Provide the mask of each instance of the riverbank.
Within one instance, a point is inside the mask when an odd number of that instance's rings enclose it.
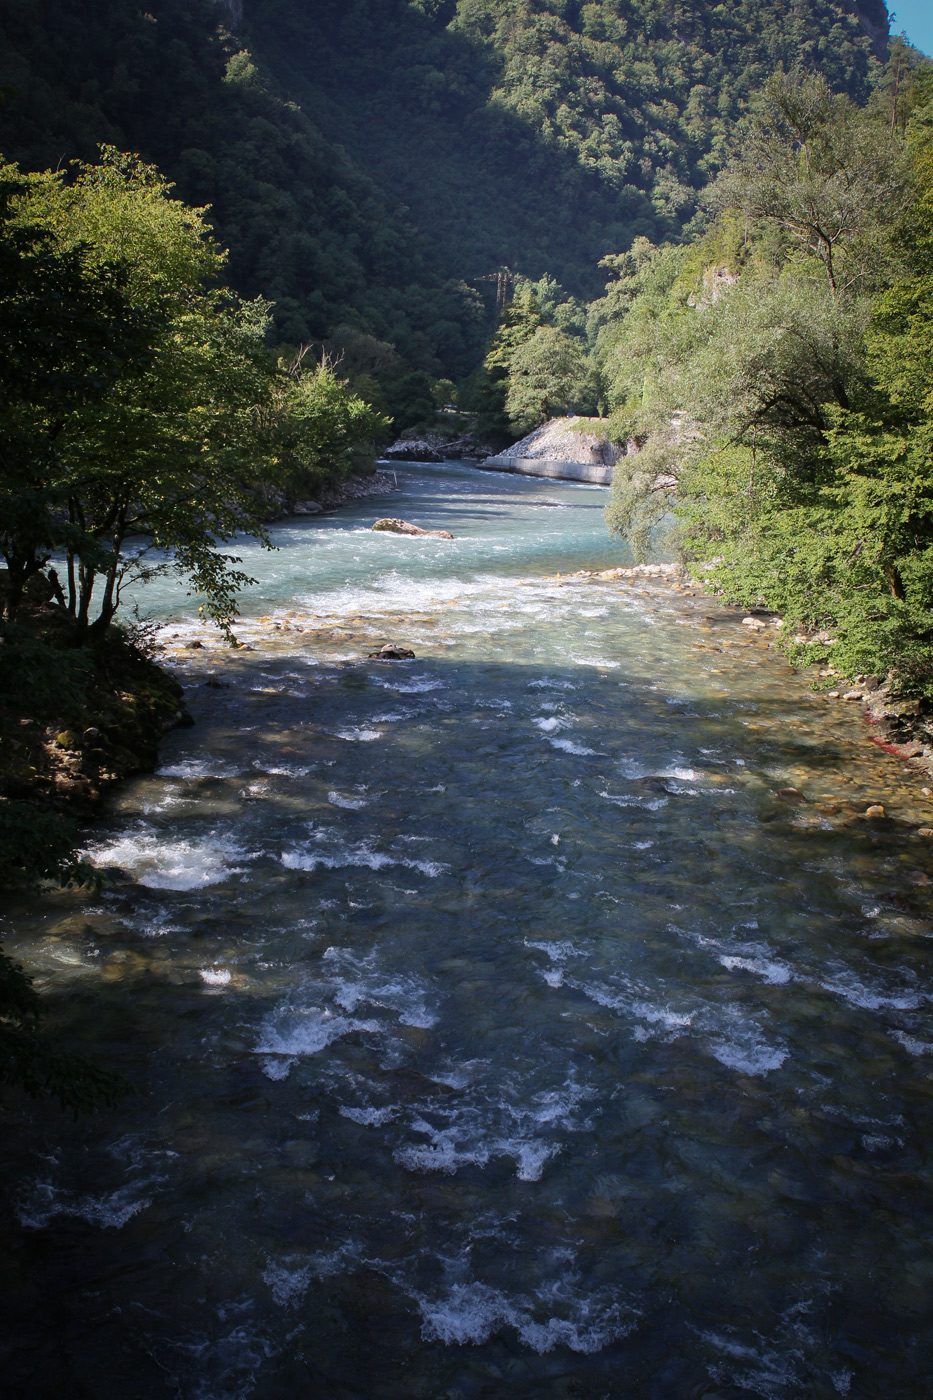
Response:
[[[158,741],[173,727],[193,723],[184,706],[182,685],[155,662],[142,634],[135,636],[115,627],[94,644],[78,645],[73,618],[57,603],[34,596],[21,607],[15,625],[5,624],[0,639],[0,663],[4,676],[0,692],[0,887],[13,887],[39,878],[60,876],[70,871],[77,822],[96,814],[108,792],[130,775],[152,771],[158,761]]]
[[[876,730],[875,741],[895,756],[909,762],[927,777],[933,778],[933,710],[920,699],[898,695],[883,677],[860,673],[849,677],[826,663],[826,656],[834,641],[827,633],[797,630],[785,638],[783,619],[775,612],[760,608],[748,609],[710,592],[701,580],[689,576],[675,564],[641,564],[600,571],[580,570],[569,576],[576,580],[643,580],[670,588],[684,597],[699,597],[713,601],[729,613],[722,620],[741,626],[767,646],[774,646],[783,652],[795,673],[816,670],[813,692],[830,700],[861,703],[865,720]],[[816,648],[824,654],[815,660],[806,660],[805,649]],[[704,618],[712,624],[716,619]]]

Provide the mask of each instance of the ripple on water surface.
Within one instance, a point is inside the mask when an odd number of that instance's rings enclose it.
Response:
[[[223,1398],[316,1394],[388,1400],[505,1394],[545,1400],[747,1395],[772,1400],[868,1394],[910,1400],[925,1392],[933,1345],[923,1326],[933,1285],[929,1164],[933,1005],[930,847],[916,833],[933,811],[902,763],[874,747],[853,709],[820,699],[724,607],[668,589],[542,577],[614,562],[597,491],[431,467],[406,474],[397,513],[453,530],[455,542],[374,537],[367,505],[323,521],[274,526],[278,555],[244,545],[248,651],[181,649],[199,631],[189,603],[154,585],[198,725],[165,739],[159,772],[127,787],[85,842],[96,865],[121,874],[98,893],[52,892],[23,903],[3,940],[51,989],[61,1025],[148,1091],[90,1125],[19,1108],[4,1150],[17,1222],[6,1306],[18,1329],[5,1373],[15,1395],[66,1395],[77,1374],[90,1393]],[[367,650],[417,638],[415,662],[369,662]],[[58,1335],[54,1355],[45,1344],[49,1315],[95,1319]]]

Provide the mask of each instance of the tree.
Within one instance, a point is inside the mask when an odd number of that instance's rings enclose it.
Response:
[[[127,304],[147,329],[146,355],[121,365],[103,393],[78,397],[66,419],[56,423],[47,490],[62,507],[56,535],[67,551],[67,606],[82,632],[99,634],[107,629],[118,607],[121,588],[158,550],[157,561],[187,576],[207,616],[227,628],[235,606],[235,589],[246,579],[217,548],[245,528],[262,535],[262,498],[257,488],[272,465],[266,404],[275,370],[263,347],[269,309],[262,301],[241,302],[219,284],[225,257],[212,241],[205,211],[184,206],[156,169],[106,147],[96,165],[80,167],[71,185],[57,172],[28,176],[11,206],[22,228],[41,227],[65,256],[76,256],[100,276],[116,265]]]
[[[762,108],[741,138],[741,145],[717,185],[713,199],[717,208],[774,225],[787,238],[790,258],[820,263],[833,295],[876,287],[883,281],[885,244],[879,234],[900,206],[905,190],[905,175],[900,146],[893,133],[881,121],[867,119],[847,96],[833,94],[822,74],[809,76],[800,71],[772,76],[765,88]]]
[[[1,611],[8,618],[15,617],[26,583],[46,564],[50,551],[76,543],[76,533],[68,527],[62,451],[88,405],[99,405],[119,379],[140,374],[151,364],[157,313],[131,305],[124,266],[115,261],[96,259],[83,241],[67,246],[48,228],[22,220],[22,204],[29,182],[12,166],[0,166],[0,332],[5,350],[0,366],[0,547],[8,569]]]
[[[584,357],[578,342],[553,327],[540,325],[531,337],[517,348],[510,360],[506,408],[515,428],[520,431],[527,431],[538,426],[554,413],[568,410],[581,386],[585,375]]]
[[[338,380],[333,362],[326,353],[309,371],[302,368],[303,355],[300,351],[280,384],[279,397],[283,439],[282,467],[294,486],[309,491],[326,481],[343,478],[363,461],[373,460],[373,441],[385,435],[389,421],[362,399],[350,391],[346,381]]]

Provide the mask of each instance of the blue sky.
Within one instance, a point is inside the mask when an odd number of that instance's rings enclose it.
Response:
[[[928,55],[933,56],[933,0],[887,0],[889,12],[892,14],[891,29],[892,34],[898,34],[903,30],[914,45]]]

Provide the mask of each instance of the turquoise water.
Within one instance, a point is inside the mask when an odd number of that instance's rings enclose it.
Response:
[[[565,577],[623,559],[604,531],[602,489],[528,481],[448,466],[400,470],[400,496],[273,528],[279,552],[241,551],[258,582],[244,597],[243,652],[225,650],[196,622],[196,601],[163,580],[144,594],[198,723],[164,741],[160,772],[127,785],[85,841],[114,882],[99,896],[64,892],[30,900],[4,918],[1,941],[39,973],[58,1031],[127,1073],[143,1091],[120,1111],[71,1124],[44,1108],[15,1109],[4,1146],[4,1373],[11,1396],[472,1400],[487,1397],[671,1400],[926,1395],[931,1362],[931,846],[915,832],[933,821],[921,778],[874,745],[855,705],[816,698],[773,649],[773,632],[749,638],[738,613],[674,587]],[[368,526],[382,513],[453,531],[454,541],[373,535]],[[413,663],[366,660],[387,639],[413,648]]]

